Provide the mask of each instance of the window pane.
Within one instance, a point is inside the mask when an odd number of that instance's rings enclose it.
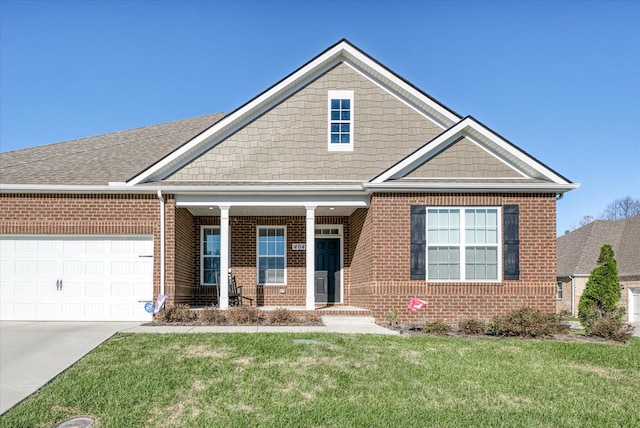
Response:
[[[336,134],[338,133],[334,134],[331,134],[331,143],[339,143],[340,141],[340,134]]]
[[[452,244],[456,244],[460,243],[460,233],[459,229],[452,229],[450,232],[449,242],[448,243]]]
[[[350,130],[350,125],[348,124],[341,124],[340,127],[341,128],[340,131],[344,133],[348,133]]]
[[[342,100],[341,101],[341,108],[344,109],[350,109],[350,100],[348,99],[344,99]]]
[[[475,233],[473,229],[466,228],[465,233],[465,239],[466,243],[471,244],[475,243]]]
[[[332,99],[331,102],[331,109],[339,109],[340,107],[340,100],[338,99]]]
[[[340,111],[337,110],[333,111],[332,109],[331,114],[331,120],[340,120]]]
[[[349,134],[342,134],[341,137],[341,143],[349,143]]]
[[[489,243],[496,244],[497,242],[497,230],[487,230],[486,242]]]
[[[350,120],[350,111],[342,111],[340,117],[341,120]]]

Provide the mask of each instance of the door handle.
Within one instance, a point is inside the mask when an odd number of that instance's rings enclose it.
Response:
[[[60,280],[57,280],[56,283],[56,290],[59,291],[60,289]]]

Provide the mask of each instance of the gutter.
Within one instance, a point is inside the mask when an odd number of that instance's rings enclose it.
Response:
[[[572,317],[577,315],[575,311],[575,287],[574,276],[569,276],[569,277],[571,281],[571,313]]]
[[[165,200],[162,194],[162,190],[158,190],[157,195],[160,202],[160,291],[159,295],[165,295]]]

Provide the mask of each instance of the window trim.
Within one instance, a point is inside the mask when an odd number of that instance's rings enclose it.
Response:
[[[558,300],[562,300],[563,298],[563,289],[564,283],[561,281],[557,281],[556,298]]]
[[[256,227],[256,284],[259,286],[282,286],[287,284],[287,227],[283,225],[260,225]],[[259,242],[259,232],[263,229],[282,229],[284,232],[284,268],[283,283],[272,283],[268,282],[262,283],[259,280],[259,263],[260,259]]]
[[[425,206],[425,233],[426,243],[424,251],[425,263],[425,281],[432,283],[502,283],[503,251],[502,232],[503,234],[501,208],[500,206]],[[428,219],[429,210],[460,210],[460,243],[447,246],[460,248],[460,257],[459,261],[460,269],[460,279],[433,279],[429,278],[429,260],[428,256],[429,248],[446,245],[442,244],[435,244],[431,245],[428,239],[429,224]],[[482,209],[487,210],[491,209],[496,210],[497,234],[497,242],[494,244],[467,244],[465,239],[466,219],[465,215],[467,210],[477,210]],[[496,279],[466,279],[466,247],[488,247],[497,248],[497,275]]]
[[[327,111],[327,135],[328,151],[353,151],[354,147],[354,90],[328,90]],[[349,143],[331,143],[331,127],[332,123],[331,114],[331,103],[332,99],[350,99],[350,118],[348,122],[350,124],[349,133]],[[347,123],[347,121],[341,121],[341,123]]]
[[[218,229],[218,235],[222,234],[219,225],[201,225],[200,242],[200,285],[205,286],[217,286],[220,284],[212,283],[204,283],[204,273],[205,265],[204,261],[206,257],[212,258],[217,256],[206,256],[204,253],[205,243],[205,230],[210,229]],[[222,255],[222,248],[220,248],[220,253],[217,257],[220,259]]]

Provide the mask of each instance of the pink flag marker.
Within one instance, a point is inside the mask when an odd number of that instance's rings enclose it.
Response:
[[[409,304],[407,308],[410,311],[418,310],[427,306],[427,302],[416,298],[411,298]]]

